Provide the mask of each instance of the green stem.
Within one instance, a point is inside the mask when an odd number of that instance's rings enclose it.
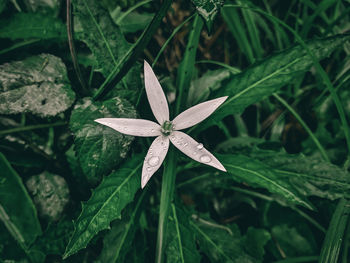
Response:
[[[163,256],[164,247],[167,235],[166,236],[168,222],[168,218],[171,204],[173,197],[175,185],[176,165],[176,153],[173,148],[170,148],[167,158],[167,162],[165,163],[164,168],[162,182],[162,186],[160,204],[159,218],[158,227],[157,241],[156,250],[156,263],[160,263],[164,261]]]
[[[290,111],[292,114],[302,126],[309,135],[312,140],[315,144],[317,148],[318,148],[324,160],[330,162],[329,158],[325,150],[317,138],[308,126],[303,120],[299,114],[282,98],[278,95],[274,93],[273,96]]]
[[[31,125],[20,127],[13,128],[5,130],[0,131],[0,136],[13,133],[26,131],[38,129],[48,128],[52,127],[61,126],[67,125],[67,122],[57,122],[55,123],[47,124]]]
[[[159,10],[154,17],[142,34],[138,39],[118,62],[116,66],[96,92],[93,97],[93,100],[97,100],[100,99],[112,89],[116,86],[116,85],[129,70],[134,64],[134,63],[139,56],[152,38],[153,34],[160,24],[162,19],[165,15],[173,0],[164,0]]]
[[[177,100],[175,112],[177,114],[179,114],[183,105],[181,103],[186,102],[185,98],[184,98],[189,87],[191,82],[194,69],[194,66],[196,57],[196,53],[199,41],[200,33],[204,23],[202,17],[201,19],[197,13],[194,19],[192,28],[189,35],[188,42],[183,59],[178,69],[177,87],[178,89]]]
[[[142,1],[138,3],[131,7],[121,15],[120,16],[116,21],[116,24],[120,25],[120,24],[124,18],[128,16],[128,15],[139,7],[143,5],[147,4],[153,1],[154,0],[146,0]]]
[[[24,46],[29,45],[33,43],[39,42],[41,40],[39,39],[28,39],[30,40],[25,40],[21,42],[17,43],[12,46],[8,48],[6,48],[2,50],[0,50],[0,55],[4,54],[11,51],[21,47]]]

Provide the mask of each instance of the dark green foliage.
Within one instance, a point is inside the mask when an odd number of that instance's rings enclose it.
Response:
[[[28,39],[32,38],[47,39],[51,39],[66,40],[67,37],[66,28],[62,21],[56,18],[49,16],[37,13],[18,13],[12,17],[0,20],[0,38],[9,38],[13,40],[20,39]]]
[[[350,94],[349,1],[310,0],[306,1],[206,0],[177,1],[93,0],[21,0],[0,0],[0,262],[18,262],[39,263],[64,262],[127,263],[131,262],[184,263],[238,263],[349,262],[350,238],[349,218],[350,166]],[[155,121],[144,85],[144,59],[150,64],[161,84],[169,104],[170,121],[182,111],[199,103],[225,96],[226,100],[214,113],[201,123],[183,131],[201,144],[189,145],[175,142],[179,149],[195,149],[193,156],[205,147],[225,167],[220,171],[212,167],[213,158],[205,165],[208,155],[197,155],[203,163],[194,162],[171,145],[164,161],[145,187],[141,189],[142,168],[164,148],[149,149],[156,137],[135,139],[94,121],[100,118],[135,118]]]
[[[136,192],[140,187],[140,173],[142,161],[142,156],[138,155],[131,159],[118,169],[105,178],[98,187],[94,190],[90,199],[85,204],[83,202],[82,211],[75,223],[75,227],[74,232],[66,248],[66,251],[63,257],[67,257],[86,247],[90,240],[100,231],[109,228],[110,222],[121,217],[121,212],[126,205],[132,201]]]
[[[109,15],[107,10],[104,9],[99,1],[89,0],[73,0],[73,4],[75,12],[75,17],[82,28],[80,39],[87,44],[95,57],[98,67],[96,70],[100,71],[106,78],[111,73],[117,62],[125,53],[129,45],[126,41],[123,34],[121,33],[120,28],[115,25]]]
[[[200,256],[196,248],[195,237],[194,233],[190,225],[190,217],[183,211],[179,208],[172,204],[171,206],[170,217],[168,225],[167,243],[166,252],[166,261],[169,262],[194,262],[192,263],[200,262]]]
[[[0,217],[1,223],[5,225],[7,230],[11,233],[12,237],[17,241],[22,249],[27,252],[37,236],[41,234],[41,228],[38,220],[36,211],[31,199],[23,184],[22,180],[9,164],[4,155],[0,153],[0,168],[1,172],[0,185]]]
[[[75,95],[70,86],[67,76],[66,68],[60,58],[47,54],[41,54],[41,55],[28,58],[22,61],[13,62],[0,65],[0,113],[5,114],[15,114],[23,112],[27,112],[44,117],[54,116],[68,109],[73,103],[75,99]]]
[[[92,102],[90,98],[86,98],[79,104],[77,104],[71,115],[70,122],[70,128],[74,134],[75,144],[75,149],[82,169],[89,182],[93,185],[100,181],[103,175],[107,175],[113,168],[125,158],[133,138],[119,133],[112,129],[94,122],[94,119],[111,117],[132,118],[136,118],[136,111],[129,102],[120,98],[116,97],[102,103],[100,102]]]

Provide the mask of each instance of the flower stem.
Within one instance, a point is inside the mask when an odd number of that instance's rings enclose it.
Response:
[[[158,230],[156,250],[156,262],[160,263],[164,261],[163,256],[164,246],[166,241],[167,233],[168,216],[169,216],[170,207],[173,197],[175,185],[176,165],[176,153],[172,147],[171,147],[168,154],[163,173],[161,194],[159,215]]]

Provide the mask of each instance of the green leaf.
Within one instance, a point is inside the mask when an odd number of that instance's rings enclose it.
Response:
[[[136,118],[136,112],[132,105],[126,100],[117,97],[103,102],[94,102],[93,104],[89,98],[85,98],[82,103],[77,105],[72,113],[70,121],[70,128],[74,134],[75,149],[82,169],[87,178],[92,185],[97,184],[104,174],[106,175],[125,158],[131,144],[133,137],[122,134],[110,128],[95,122],[95,119],[107,117],[116,118]]]
[[[248,184],[253,187],[259,187],[267,189],[271,193],[280,195],[290,202],[301,205],[308,208],[313,210],[312,206],[303,195],[299,193],[295,187],[285,180],[281,180],[280,175],[264,163],[249,157],[241,155],[218,155],[219,159],[226,169],[228,173],[232,175],[234,180],[238,182],[243,182]]]
[[[0,12],[1,14],[4,9],[5,9],[8,2],[8,0],[0,0]]]
[[[13,40],[22,39],[38,38],[39,39],[60,39],[64,40],[67,39],[67,35],[66,28],[62,21],[56,18],[50,16],[46,16],[38,13],[25,13],[21,12],[23,13],[18,13],[8,18],[0,20],[0,38],[9,38]]]
[[[142,209],[142,205],[146,191],[143,191],[142,194],[135,203],[136,204],[131,204],[124,209],[121,217],[122,219],[114,221],[111,225],[111,228],[104,238],[103,243],[104,243],[102,252],[101,253],[98,262],[104,263],[105,262],[124,262],[125,257],[131,248],[134,240],[135,233],[138,227],[137,220],[139,219],[140,213]]]
[[[343,237],[346,231],[346,227],[348,224],[349,215],[350,211],[350,200],[340,199],[336,209],[333,215],[324,240],[320,254],[319,263],[334,263],[338,262],[338,259],[342,245]]]
[[[0,183],[0,219],[5,225],[7,229],[15,240],[19,243],[22,248],[27,252],[30,246],[41,232],[41,228],[37,216],[35,208],[25,188],[21,179],[9,164],[4,155],[0,152],[0,168],[1,172]]]
[[[243,112],[246,107],[261,100],[275,92],[282,87],[292,82],[300,74],[307,71],[313,65],[313,61],[304,49],[299,45],[272,56],[256,64],[239,74],[233,76],[231,80],[222,88],[212,95],[214,97],[229,96],[226,102],[215,112],[200,126],[200,130],[202,130],[216,124],[220,120],[229,115]],[[350,35],[338,35],[333,37],[309,41],[306,43],[317,59],[322,59],[330,55],[332,51],[340,47],[346,41],[350,38]]]
[[[86,247],[90,240],[101,230],[108,229],[111,221],[121,218],[121,212],[125,206],[133,200],[135,194],[140,187],[141,168],[142,166],[144,155],[140,154],[141,155],[134,156],[120,168],[105,178],[97,188],[93,192],[91,197],[87,202],[83,204],[82,211],[75,224],[75,229],[64,254],[64,258],[66,258],[80,250]]]
[[[231,75],[231,71],[227,69],[220,69],[216,70],[209,70],[205,73],[199,78],[191,82],[191,85],[189,89],[189,93],[187,99],[187,104],[189,107],[197,104],[208,99],[210,93],[220,88],[224,80],[228,79]]]
[[[309,157],[302,155],[294,155],[283,152],[270,151],[266,150],[255,150],[249,155],[258,160],[271,167],[278,176],[279,179],[285,181],[303,195],[306,196],[316,196],[333,200],[346,196],[349,196],[350,184],[350,178],[347,172],[337,166],[320,159]]]
[[[194,233],[189,223],[189,218],[186,214],[173,204],[172,203],[168,226],[167,239],[166,256],[167,262],[183,262],[181,263],[189,262],[193,263],[200,262],[200,256],[195,244],[195,238]]]
[[[83,31],[79,36],[80,40],[86,43],[97,60],[98,68],[106,78],[109,75],[117,64],[117,60],[124,55],[130,44],[125,39],[119,27],[115,25],[108,12],[101,5],[100,1],[90,0],[73,0],[75,18],[77,19],[77,23],[82,27]]]
[[[41,54],[41,55],[30,57],[22,61],[17,61],[0,65],[0,114],[15,114],[27,112],[43,117],[55,116],[60,113],[68,109],[73,103],[75,99],[75,95],[70,87],[68,78],[66,68],[60,58],[47,54]]]
[[[216,262],[220,263],[224,262],[241,263],[255,263],[262,262],[247,254],[244,241],[247,237],[242,237],[238,228],[237,225],[224,226],[216,224],[216,223],[199,218],[199,219],[195,221],[191,221],[191,225],[198,239],[200,249],[203,253],[207,255],[210,260],[214,263]]]
[[[314,248],[311,244],[308,239],[299,232],[297,228],[288,226],[286,223],[281,225],[277,225],[273,226],[271,230],[271,234],[275,242],[279,245],[281,250],[285,253],[287,257],[301,256],[304,255],[312,255],[315,253]]]
[[[271,237],[270,233],[263,229],[258,229],[251,227],[249,227],[246,234],[244,238],[244,243],[245,249],[247,253],[259,260],[262,261],[265,253],[264,247],[271,238]]]
[[[224,2],[223,0],[191,0],[192,2],[195,6],[197,11],[201,16],[204,20],[206,24],[206,26],[209,32],[211,32],[213,23],[215,18]]]

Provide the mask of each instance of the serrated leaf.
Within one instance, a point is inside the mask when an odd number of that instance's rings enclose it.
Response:
[[[211,221],[199,219],[191,222],[191,225],[199,242],[199,246],[201,251],[208,256],[209,259],[214,263],[216,262],[221,263],[225,262],[236,263],[256,263],[260,262],[255,258],[249,255],[245,250],[243,240],[245,239],[241,235],[237,225],[223,226],[217,224]]]
[[[136,222],[140,215],[142,209],[142,205],[146,191],[143,191],[142,195],[138,199],[134,204],[131,204],[123,210],[122,219],[114,221],[111,225],[111,228],[104,238],[104,245],[98,261],[95,263],[102,262],[100,263],[109,262],[111,263],[116,262],[124,262],[125,256],[128,252],[131,249],[135,233],[138,227],[137,222]]]
[[[47,54],[41,54],[41,55],[30,57],[22,61],[17,61],[0,65],[0,114],[14,114],[28,112],[43,117],[55,116],[60,113],[68,109],[73,103],[75,99],[75,95],[70,86],[65,65],[63,63],[60,58]]]
[[[313,209],[312,205],[308,202],[306,198],[297,191],[294,186],[285,181],[280,179],[279,174],[269,167],[262,162],[246,156],[240,155],[219,155],[218,153],[218,158],[224,166],[229,174],[231,174],[233,179],[238,182],[244,182],[254,187],[259,187],[267,189],[271,193],[280,195],[290,202],[301,205],[310,209]]]
[[[44,39],[67,39],[67,35],[66,28],[62,21],[56,18],[50,16],[46,16],[38,13],[25,13],[21,12],[14,15],[9,18],[0,20],[0,38],[9,38],[13,40],[20,39],[29,39],[33,38]]]
[[[183,262],[181,263],[189,262],[193,263],[200,262],[201,257],[196,247],[195,242],[195,238],[194,233],[192,229],[189,224],[189,217],[179,208],[172,204],[171,209],[168,225],[167,238],[167,244],[165,252],[166,254],[166,262]]]
[[[64,258],[66,258],[80,250],[86,247],[90,240],[100,231],[109,228],[110,222],[121,217],[121,212],[125,206],[133,200],[135,194],[140,187],[141,167],[142,167],[144,154],[134,156],[120,168],[105,178],[97,188],[93,192],[91,197],[87,202],[83,204],[82,211],[75,224],[75,229],[64,254]]]
[[[241,113],[248,106],[261,100],[275,92],[283,86],[288,84],[300,74],[309,70],[313,64],[312,60],[305,50],[299,45],[272,56],[256,64],[239,74],[233,76],[226,86],[214,93],[212,97],[229,96],[226,102],[206,121],[200,127],[201,130],[214,125],[225,117],[232,114]],[[322,59],[330,55],[332,51],[340,47],[346,41],[350,39],[350,35],[338,35],[333,37],[309,41],[306,44],[317,59]]]
[[[192,2],[195,6],[197,11],[205,21],[208,31],[211,32],[213,23],[215,18],[224,2],[223,0],[191,0]]]
[[[349,197],[350,183],[349,173],[338,167],[337,166],[319,159],[302,155],[298,155],[288,154],[284,152],[280,152],[264,150],[254,150],[249,154],[254,158],[259,160],[273,169],[280,179],[286,182],[298,190],[298,192],[305,196],[316,196],[333,200],[346,196]]]
[[[41,234],[41,228],[38,220],[36,211],[32,201],[23,184],[22,180],[9,164],[4,155],[0,152],[0,168],[1,172],[0,183],[0,219],[5,225],[7,229],[15,240],[19,243],[22,248],[27,252],[29,246],[33,243],[37,236]]]
[[[106,78],[111,73],[117,62],[117,59],[124,55],[130,44],[125,39],[119,27],[115,25],[108,12],[101,5],[100,1],[90,0],[73,0],[74,9],[74,13],[78,23],[82,27],[83,31],[79,36],[80,40],[86,43],[97,60],[98,68]]]
[[[89,98],[85,98],[82,103],[77,105],[72,113],[70,121],[70,128],[74,134],[75,148],[82,170],[91,184],[95,184],[99,182],[103,175],[107,175],[110,171],[124,159],[129,149],[133,137],[121,134],[110,128],[93,121],[96,119],[109,117],[114,118],[136,118],[136,112],[132,105],[127,101],[118,97],[102,102],[92,102]]]

